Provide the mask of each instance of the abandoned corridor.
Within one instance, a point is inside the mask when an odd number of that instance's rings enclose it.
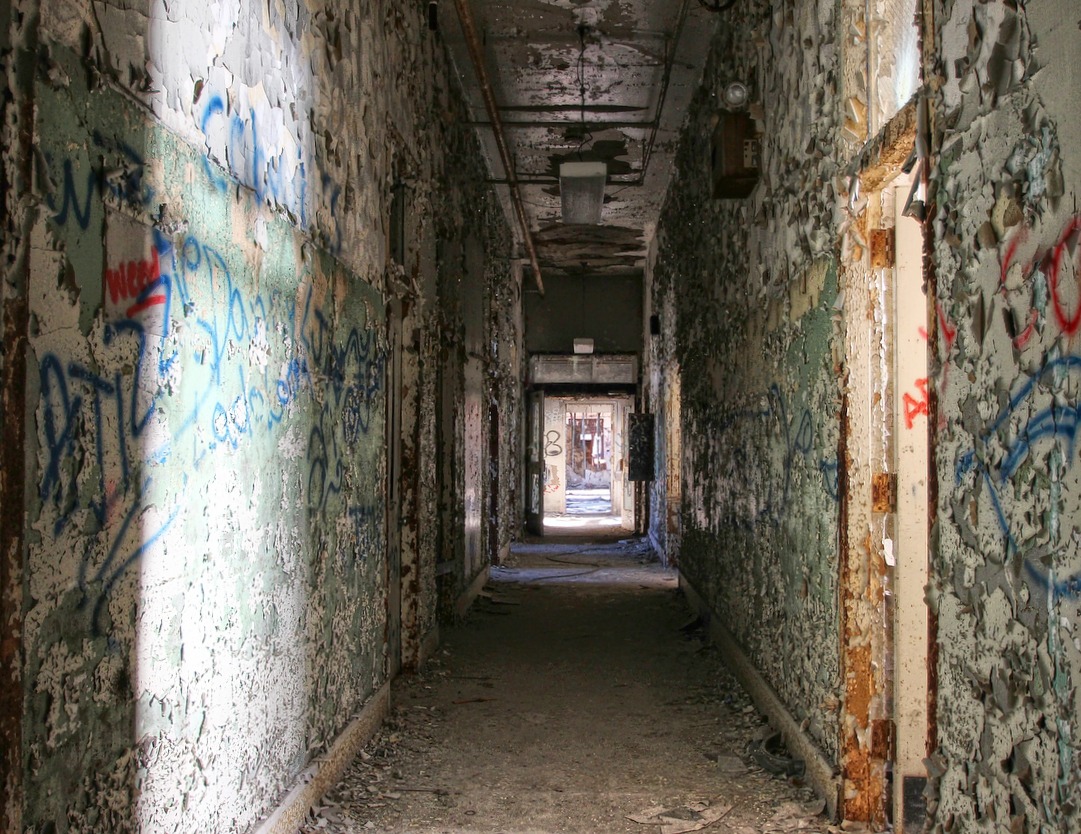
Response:
[[[569,585],[508,580],[532,565],[526,537],[600,509],[623,536],[648,541],[760,713],[782,736],[835,825],[904,834],[1075,834],[1081,827],[1081,22],[1075,0],[7,0],[0,16],[0,834],[294,834],[376,734],[403,765],[358,764],[387,803],[357,823],[487,826],[501,804],[544,827],[645,826],[625,818],[655,803],[732,803],[727,821],[754,831],[773,824],[757,798],[735,801],[750,734],[761,728],[708,649],[678,628],[691,617],[670,587],[605,587],[594,572]],[[520,752],[488,733],[519,732]]]
[[[366,831],[429,834],[470,832],[652,834],[658,821],[636,822],[628,817],[667,815],[694,824],[718,821],[714,830],[738,834],[757,832],[826,832],[823,804],[800,779],[770,774],[753,758],[771,731],[708,641],[708,632],[678,591],[676,572],[662,567],[646,541],[608,536],[551,536],[515,546],[506,566],[499,568],[462,623],[447,631],[444,646],[424,671],[404,679],[394,695],[391,718],[317,807],[303,830],[308,834],[349,834]]]

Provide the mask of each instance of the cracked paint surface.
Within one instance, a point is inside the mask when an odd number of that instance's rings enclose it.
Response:
[[[27,219],[29,526],[25,532],[23,783],[19,799],[26,830],[249,831],[275,806],[310,760],[326,749],[386,678],[386,296],[393,290],[409,307],[403,378],[414,392],[410,442],[424,459],[411,497],[418,513],[404,520],[403,561],[416,573],[433,571],[437,493],[423,471],[435,468],[436,242],[479,228],[481,281],[505,271],[509,233],[482,181],[483,160],[421,13],[384,2],[247,4],[42,2],[33,125],[35,179]],[[407,179],[415,214],[406,264],[387,272],[387,223],[392,170]],[[411,639],[429,631],[437,618],[434,573],[423,590],[417,583]],[[37,27],[38,4],[18,3],[23,27]],[[506,379],[517,352],[508,350],[493,378]],[[513,296],[491,307],[501,323]],[[467,186],[446,175],[451,160]]]
[[[1077,9],[1070,3],[1028,4],[951,2],[936,4],[936,37],[944,52],[934,74],[934,140],[941,152],[933,177],[938,207],[935,223],[938,297],[937,372],[933,381],[939,400],[938,445],[939,502],[932,596],[938,614],[940,634],[938,747],[931,761],[937,789],[936,830],[1071,830],[1077,827],[1081,787],[1078,746],[1081,651],[1077,636],[1081,489],[1075,443],[1078,384],[1078,222],[1076,209],[1081,135],[1075,114],[1080,52]]]
[[[838,68],[835,12],[825,4],[759,6],[727,12],[715,35],[702,91],[696,99],[677,162],[676,177],[658,227],[650,306],[660,315],[661,335],[655,353],[675,359],[681,394],[679,413],[682,454],[680,568],[732,630],[753,662],[822,749],[836,758],[839,747],[838,715],[841,693],[838,624],[838,427],[840,404],[837,359],[844,306],[838,287],[833,200],[842,161],[833,154],[838,106],[831,93]],[[747,83],[763,143],[761,184],[747,201],[713,200],[710,188],[710,143],[722,89],[734,79]],[[669,396],[658,384],[655,401]],[[668,524],[664,514],[652,524]]]

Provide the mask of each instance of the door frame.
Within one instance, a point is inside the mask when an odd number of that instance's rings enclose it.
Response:
[[[401,300],[395,298],[388,303],[386,312],[388,353],[386,411],[385,421],[387,454],[386,483],[386,564],[387,610],[386,631],[388,680],[396,677],[402,667],[402,552],[400,535],[402,512],[402,394],[403,313]]]
[[[544,474],[543,447],[544,429],[544,389],[537,388],[529,391],[526,396],[526,416],[525,519],[527,532],[533,535],[544,536],[543,478]]]

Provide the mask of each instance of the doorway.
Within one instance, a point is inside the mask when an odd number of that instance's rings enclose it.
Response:
[[[580,408],[571,402],[566,411],[565,443],[566,447],[566,514],[571,515],[610,515],[612,511],[612,407],[606,406]]]
[[[537,493],[531,498],[527,513],[530,531],[541,535],[566,530],[582,533],[606,530],[630,530],[634,528],[633,497],[627,499],[626,416],[634,407],[633,397],[544,396],[535,391],[530,405],[531,433],[528,466],[532,473],[530,491]]]
[[[898,165],[885,165],[861,175],[861,184],[871,184],[859,198],[861,239],[852,238],[846,265],[846,305],[869,313],[855,318],[846,333],[846,389],[841,412],[846,416],[841,451],[849,462],[842,484],[842,547],[841,580],[845,641],[842,660],[849,712],[844,721],[844,818],[891,826],[898,832],[920,831],[926,814],[923,790],[927,782],[926,760],[933,730],[928,710],[933,684],[929,671],[929,613],[925,600],[929,558],[928,485],[930,391],[928,363],[929,307],[923,280],[924,235],[915,195],[920,175],[903,172]],[[909,156],[915,134],[900,134],[898,158]]]
[[[926,803],[923,793],[927,783],[925,760],[930,753],[928,704],[929,686],[929,616],[924,590],[929,578],[929,533],[928,524],[929,439],[928,304],[923,281],[923,231],[921,223],[905,212],[914,186],[912,175],[901,175],[883,189],[882,206],[892,217],[894,247],[893,282],[893,365],[892,464],[896,479],[894,514],[885,542],[889,609],[889,667],[892,671],[892,710],[894,726],[892,789],[892,815],[896,830],[909,833],[922,830],[926,815]]]

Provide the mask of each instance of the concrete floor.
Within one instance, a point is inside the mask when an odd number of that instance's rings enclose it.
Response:
[[[599,543],[580,537],[552,537],[516,546],[508,566],[493,569],[493,579],[464,622],[446,632],[444,648],[424,672],[396,683],[392,718],[314,815],[305,832],[627,832],[673,834],[710,821],[703,830],[734,833],[830,830],[810,789],[757,768],[747,749],[769,732],[689,614],[673,573],[658,566],[646,544],[611,534]],[[690,821],[675,827],[631,821],[630,815],[654,816],[661,808]]]

